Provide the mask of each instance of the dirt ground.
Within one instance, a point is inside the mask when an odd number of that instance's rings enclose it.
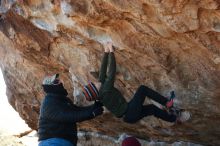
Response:
[[[12,134],[8,133],[6,133],[8,132],[0,129],[0,146],[37,146],[38,144],[36,133],[36,131],[34,131],[30,133],[29,134],[22,137],[23,138],[18,138],[18,137]]]
[[[0,139],[0,145],[3,146],[27,146],[23,144],[22,144],[21,140],[18,138],[14,136],[8,136],[10,135],[6,136],[2,136],[1,134]]]

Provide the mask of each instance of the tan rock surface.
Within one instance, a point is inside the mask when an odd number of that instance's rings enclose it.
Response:
[[[220,116],[220,110],[219,106],[220,98],[219,90],[220,82],[220,2],[216,0],[104,0],[43,0],[28,0],[10,1],[2,0],[0,10],[0,61],[7,87],[7,95],[10,103],[20,114],[30,127],[36,130],[40,103],[43,97],[41,85],[42,78],[48,74],[59,72],[64,81],[72,99],[78,104],[88,104],[79,93],[81,85],[85,84],[88,79],[95,81],[95,75],[98,71],[103,50],[102,43],[111,40],[116,47],[117,73],[116,85],[124,94],[128,101],[141,83],[156,90],[166,96],[171,90],[175,90],[177,95],[176,104],[189,110],[193,116],[191,121],[183,125],[173,126],[168,123],[160,121],[152,117],[147,117],[135,125],[126,124],[107,113],[100,118],[80,124],[80,129],[99,131],[112,136],[125,132],[146,139],[150,138],[165,141],[173,141],[177,140],[190,141],[203,144],[220,145],[219,140],[220,130],[219,126]]]

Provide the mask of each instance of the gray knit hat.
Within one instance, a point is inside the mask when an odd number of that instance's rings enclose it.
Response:
[[[59,74],[53,74],[55,75],[45,77],[43,81],[42,85],[58,85],[60,82],[59,78]]]

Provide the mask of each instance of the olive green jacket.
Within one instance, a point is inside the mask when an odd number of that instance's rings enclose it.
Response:
[[[106,108],[110,111],[117,117],[121,117],[126,112],[128,104],[127,103],[125,99],[119,90],[114,87],[114,83],[116,71],[116,64],[115,57],[113,52],[109,52],[111,53],[105,53],[102,60],[101,69],[100,67],[99,81],[102,83],[99,92],[100,100]],[[109,65],[108,74],[106,75],[108,64],[109,61]]]

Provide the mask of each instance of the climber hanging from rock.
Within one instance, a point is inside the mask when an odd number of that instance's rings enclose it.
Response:
[[[105,50],[100,70],[99,77],[99,81],[101,82],[101,86],[100,83],[95,84],[91,82],[83,87],[83,94],[85,95],[86,99],[90,101],[94,100],[98,100],[114,115],[119,118],[123,118],[124,121],[128,123],[134,123],[147,116],[151,116],[152,115],[165,121],[172,122],[184,122],[189,120],[190,116],[189,112],[184,112],[186,111],[173,107],[173,92],[170,97],[171,98],[166,98],[155,91],[143,85],[139,87],[131,100],[127,102],[119,90],[114,87],[114,83],[116,71],[116,63],[114,53],[114,49],[113,44],[109,42],[104,45]],[[162,109],[154,105],[155,104],[143,105],[146,96],[164,106],[167,110]],[[96,87],[100,86],[98,91]],[[106,76],[107,69],[108,67],[108,73]],[[109,68],[108,66],[109,63]]]

